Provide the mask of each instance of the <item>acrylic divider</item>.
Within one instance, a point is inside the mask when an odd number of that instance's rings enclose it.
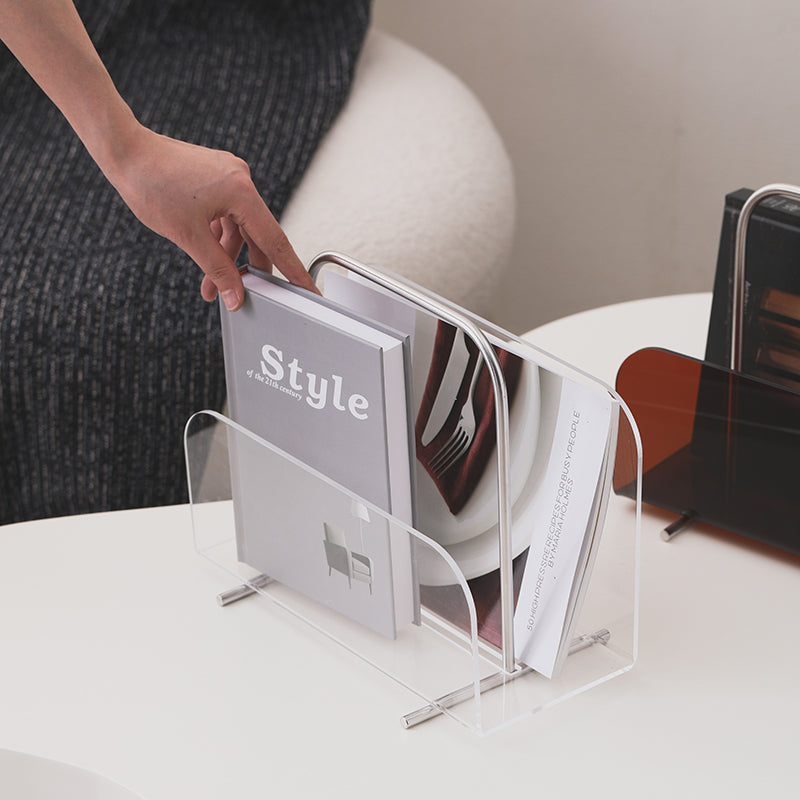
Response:
[[[426,705],[460,685],[470,688],[463,702],[444,712],[471,728],[481,729],[479,680],[497,666],[488,666],[481,675],[474,605],[462,573],[447,553],[433,541],[216,412],[206,411],[194,414],[187,425],[185,438],[195,550],[226,571],[233,586],[240,583],[408,688]],[[411,572],[413,560],[424,567],[451,576],[449,582],[462,589],[454,614],[469,621],[466,631],[422,612],[419,625],[412,622],[413,610],[393,593]]]
[[[407,728],[441,713],[484,735],[628,671],[636,660],[638,625],[640,495],[634,503],[612,495],[591,576],[578,616],[569,657],[556,677],[548,679],[514,660],[508,669],[509,640],[504,636],[499,649],[479,637],[474,587],[447,550],[424,533],[400,522],[216,412],[199,412],[187,424],[185,444],[196,550],[230,574],[233,595],[259,594],[410,690],[422,703],[399,711]],[[315,258],[312,275],[324,264],[343,266],[398,293],[485,341],[484,331],[503,339],[538,365],[613,395],[622,409],[616,458],[636,481],[641,474],[641,447],[636,427],[624,403],[613,390],[573,367],[417,286],[332,252]],[[430,566],[452,586],[447,615],[422,605],[418,623],[400,625],[395,639],[375,631],[362,617],[375,591],[381,547],[385,549],[387,530],[390,540],[409,539],[422,575]],[[321,573],[315,581],[328,589],[334,586],[357,604],[333,610],[330,595],[319,596],[286,568],[285,560],[297,560],[295,535],[309,523],[298,520],[272,527],[269,509],[291,507],[287,486],[312,488],[325,499],[325,511],[339,516],[330,525],[346,532],[340,564],[325,562],[325,533],[319,520],[311,520],[308,546]],[[265,549],[257,569],[244,563],[257,561],[244,550],[233,509],[243,505],[241,476],[230,482],[244,456],[258,480],[246,494],[262,512]],[[510,555],[515,514],[503,476],[502,461],[509,459],[501,444],[498,453],[498,566]],[[346,565],[348,557],[365,556],[374,570],[371,583]],[[514,593],[501,578],[499,595],[500,617],[513,613]],[[501,406],[506,393],[501,373],[494,387]],[[507,440],[510,431],[502,413],[498,441]],[[267,578],[274,559],[276,574]],[[507,513],[508,527],[503,527],[503,513]]]

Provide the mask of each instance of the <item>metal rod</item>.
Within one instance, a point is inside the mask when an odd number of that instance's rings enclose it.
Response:
[[[732,370],[741,371],[742,357],[742,341],[744,322],[744,295],[746,239],[749,220],[756,206],[764,199],[771,196],[779,195],[800,200],[800,187],[784,184],[769,184],[753,192],[744,203],[738,218],[735,241],[732,310],[730,366]]]
[[[688,511],[682,514],[678,519],[666,526],[661,533],[661,537],[663,541],[669,541],[681,532],[690,526],[697,516],[696,512]]]
[[[483,332],[471,321],[446,303],[428,295],[424,289],[412,286],[341,254],[332,252],[326,252],[317,256],[308,267],[313,280],[324,264],[334,264],[356,273],[399,295],[463,331],[475,343],[486,364],[492,383],[495,398],[496,430],[499,555],[501,619],[503,669],[509,674],[515,671],[513,620],[513,568],[512,563],[509,449],[509,418],[507,389],[496,353]]]
[[[263,574],[259,574],[248,582],[225,591],[217,595],[217,601],[219,605],[223,607],[256,593],[258,589],[264,588],[271,583],[273,579]]]
[[[402,721],[404,728],[411,728],[441,714],[444,710],[474,698],[474,685],[472,683],[453,691],[437,699],[432,703],[403,716]],[[511,681],[533,672],[532,668],[524,665],[511,674],[500,672],[494,673],[482,679],[479,683],[479,691],[483,693]],[[569,656],[598,643],[607,644],[610,638],[610,632],[606,629],[602,629],[592,634],[585,634],[573,640],[570,646]]]

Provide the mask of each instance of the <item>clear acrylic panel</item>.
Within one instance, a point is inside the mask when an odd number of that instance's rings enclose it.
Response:
[[[398,712],[407,728],[443,713],[478,733],[491,732],[630,669],[635,659],[636,641],[637,546],[636,505],[614,498],[575,629],[571,652],[557,677],[549,679],[521,665],[512,674],[504,673],[498,648],[478,635],[479,621],[476,603],[486,603],[485,594],[474,597],[475,580],[468,581],[448,551],[423,533],[394,518],[214,411],[196,413],[187,425],[185,442],[195,549],[230,575],[233,591],[245,584],[280,609],[352,653],[411,691],[420,702]],[[386,552],[398,567],[400,554],[410,554],[416,566],[415,579],[433,575],[438,589],[447,591],[447,605],[426,605],[426,585],[421,586],[419,607],[385,610],[377,619],[369,617],[369,605],[386,597],[378,582],[386,573]],[[263,548],[255,550],[241,527],[257,525]],[[276,520],[275,508],[295,510]],[[314,505],[306,502],[309,495],[318,498]],[[265,579],[271,572],[283,580]],[[392,541],[402,543],[392,551]]]
[[[431,703],[457,686],[468,687],[466,700],[449,713],[470,727],[480,727],[480,708],[475,696],[477,639],[474,608],[462,574],[439,545],[215,412],[199,412],[188,423],[185,438],[195,550],[229,573],[232,585],[247,584],[278,607],[347,649],[418,695],[422,704]],[[467,621],[467,630],[458,629],[424,611],[415,612],[413,598],[392,590],[408,589],[412,561],[440,574],[461,591],[453,594],[454,613]]]
[[[196,549],[229,572],[233,583],[244,584],[408,688],[422,703],[398,712],[407,728],[443,713],[484,735],[627,671],[637,659],[641,445],[636,425],[624,401],[613,389],[545,352],[414,284],[333,253],[323,253],[309,268],[315,279],[322,264],[357,273],[352,281],[338,271],[326,271],[321,281],[325,296],[361,316],[377,320],[410,337],[409,397],[415,422],[414,523],[398,520],[234,422],[214,412],[199,412],[186,426],[186,450]],[[496,424],[496,436],[485,449],[472,496],[458,513],[442,501],[447,488],[435,473],[436,438],[425,440],[436,403],[431,400],[431,384],[442,386],[460,336],[472,351],[462,356],[466,371],[448,419],[452,426],[465,396]],[[570,419],[593,455],[592,463],[575,457]],[[473,396],[481,361],[488,376]],[[559,613],[551,613],[554,594],[559,596]],[[578,476],[584,491],[570,494]],[[446,426],[436,436],[447,439]],[[585,415],[578,425],[575,410]]]

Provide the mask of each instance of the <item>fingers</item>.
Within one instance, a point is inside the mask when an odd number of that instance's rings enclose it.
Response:
[[[235,261],[241,251],[244,240],[238,226],[230,219],[226,217],[219,220],[221,231],[218,240],[223,248],[231,259]]]
[[[229,311],[235,311],[242,305],[244,298],[244,291],[241,277],[232,259],[209,228],[206,235],[185,248],[187,253],[201,268],[205,274],[201,287],[201,295],[208,301],[213,300],[219,292],[226,307]]]
[[[211,302],[217,297],[218,293],[217,288],[211,279],[208,275],[204,275],[201,284],[201,295],[206,302]]]
[[[232,262],[238,257],[244,241],[238,227],[233,221],[226,218],[218,218],[211,221],[210,228],[213,237],[217,239]],[[201,285],[201,296],[208,302],[214,301],[218,294],[218,289],[210,275],[204,274]]]
[[[281,228],[254,187],[254,192],[250,196],[248,204],[240,215],[233,215],[239,225],[239,229],[247,242],[251,262],[260,269],[271,272],[273,264],[291,282],[317,294],[319,291]]]
[[[237,310],[245,300],[241,277],[234,263],[245,240],[248,245],[250,262],[261,270],[272,272],[273,264],[291,282],[317,294],[318,290],[284,233],[253,184],[246,163],[228,153],[214,152],[214,159],[223,158],[225,167],[223,177],[216,186],[217,196],[207,191],[192,194],[193,205],[184,216],[178,235],[170,235],[169,231],[163,232],[184,249],[206,274],[200,286],[203,299],[212,300],[220,293],[228,310]],[[193,220],[204,205],[208,214],[206,223],[197,229]]]
[[[245,231],[242,231],[242,234],[248,247],[248,261],[254,266],[263,271],[271,274],[273,271],[273,262],[262,252]]]

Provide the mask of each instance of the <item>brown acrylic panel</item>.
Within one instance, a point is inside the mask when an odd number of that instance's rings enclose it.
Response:
[[[633,353],[621,366],[617,378],[617,390],[629,406],[640,430],[643,452],[642,501],[680,513],[692,513],[704,521],[791,552],[800,553],[800,393],[778,385],[665,350],[650,348]],[[615,491],[628,496],[633,492],[629,474],[615,473]]]

